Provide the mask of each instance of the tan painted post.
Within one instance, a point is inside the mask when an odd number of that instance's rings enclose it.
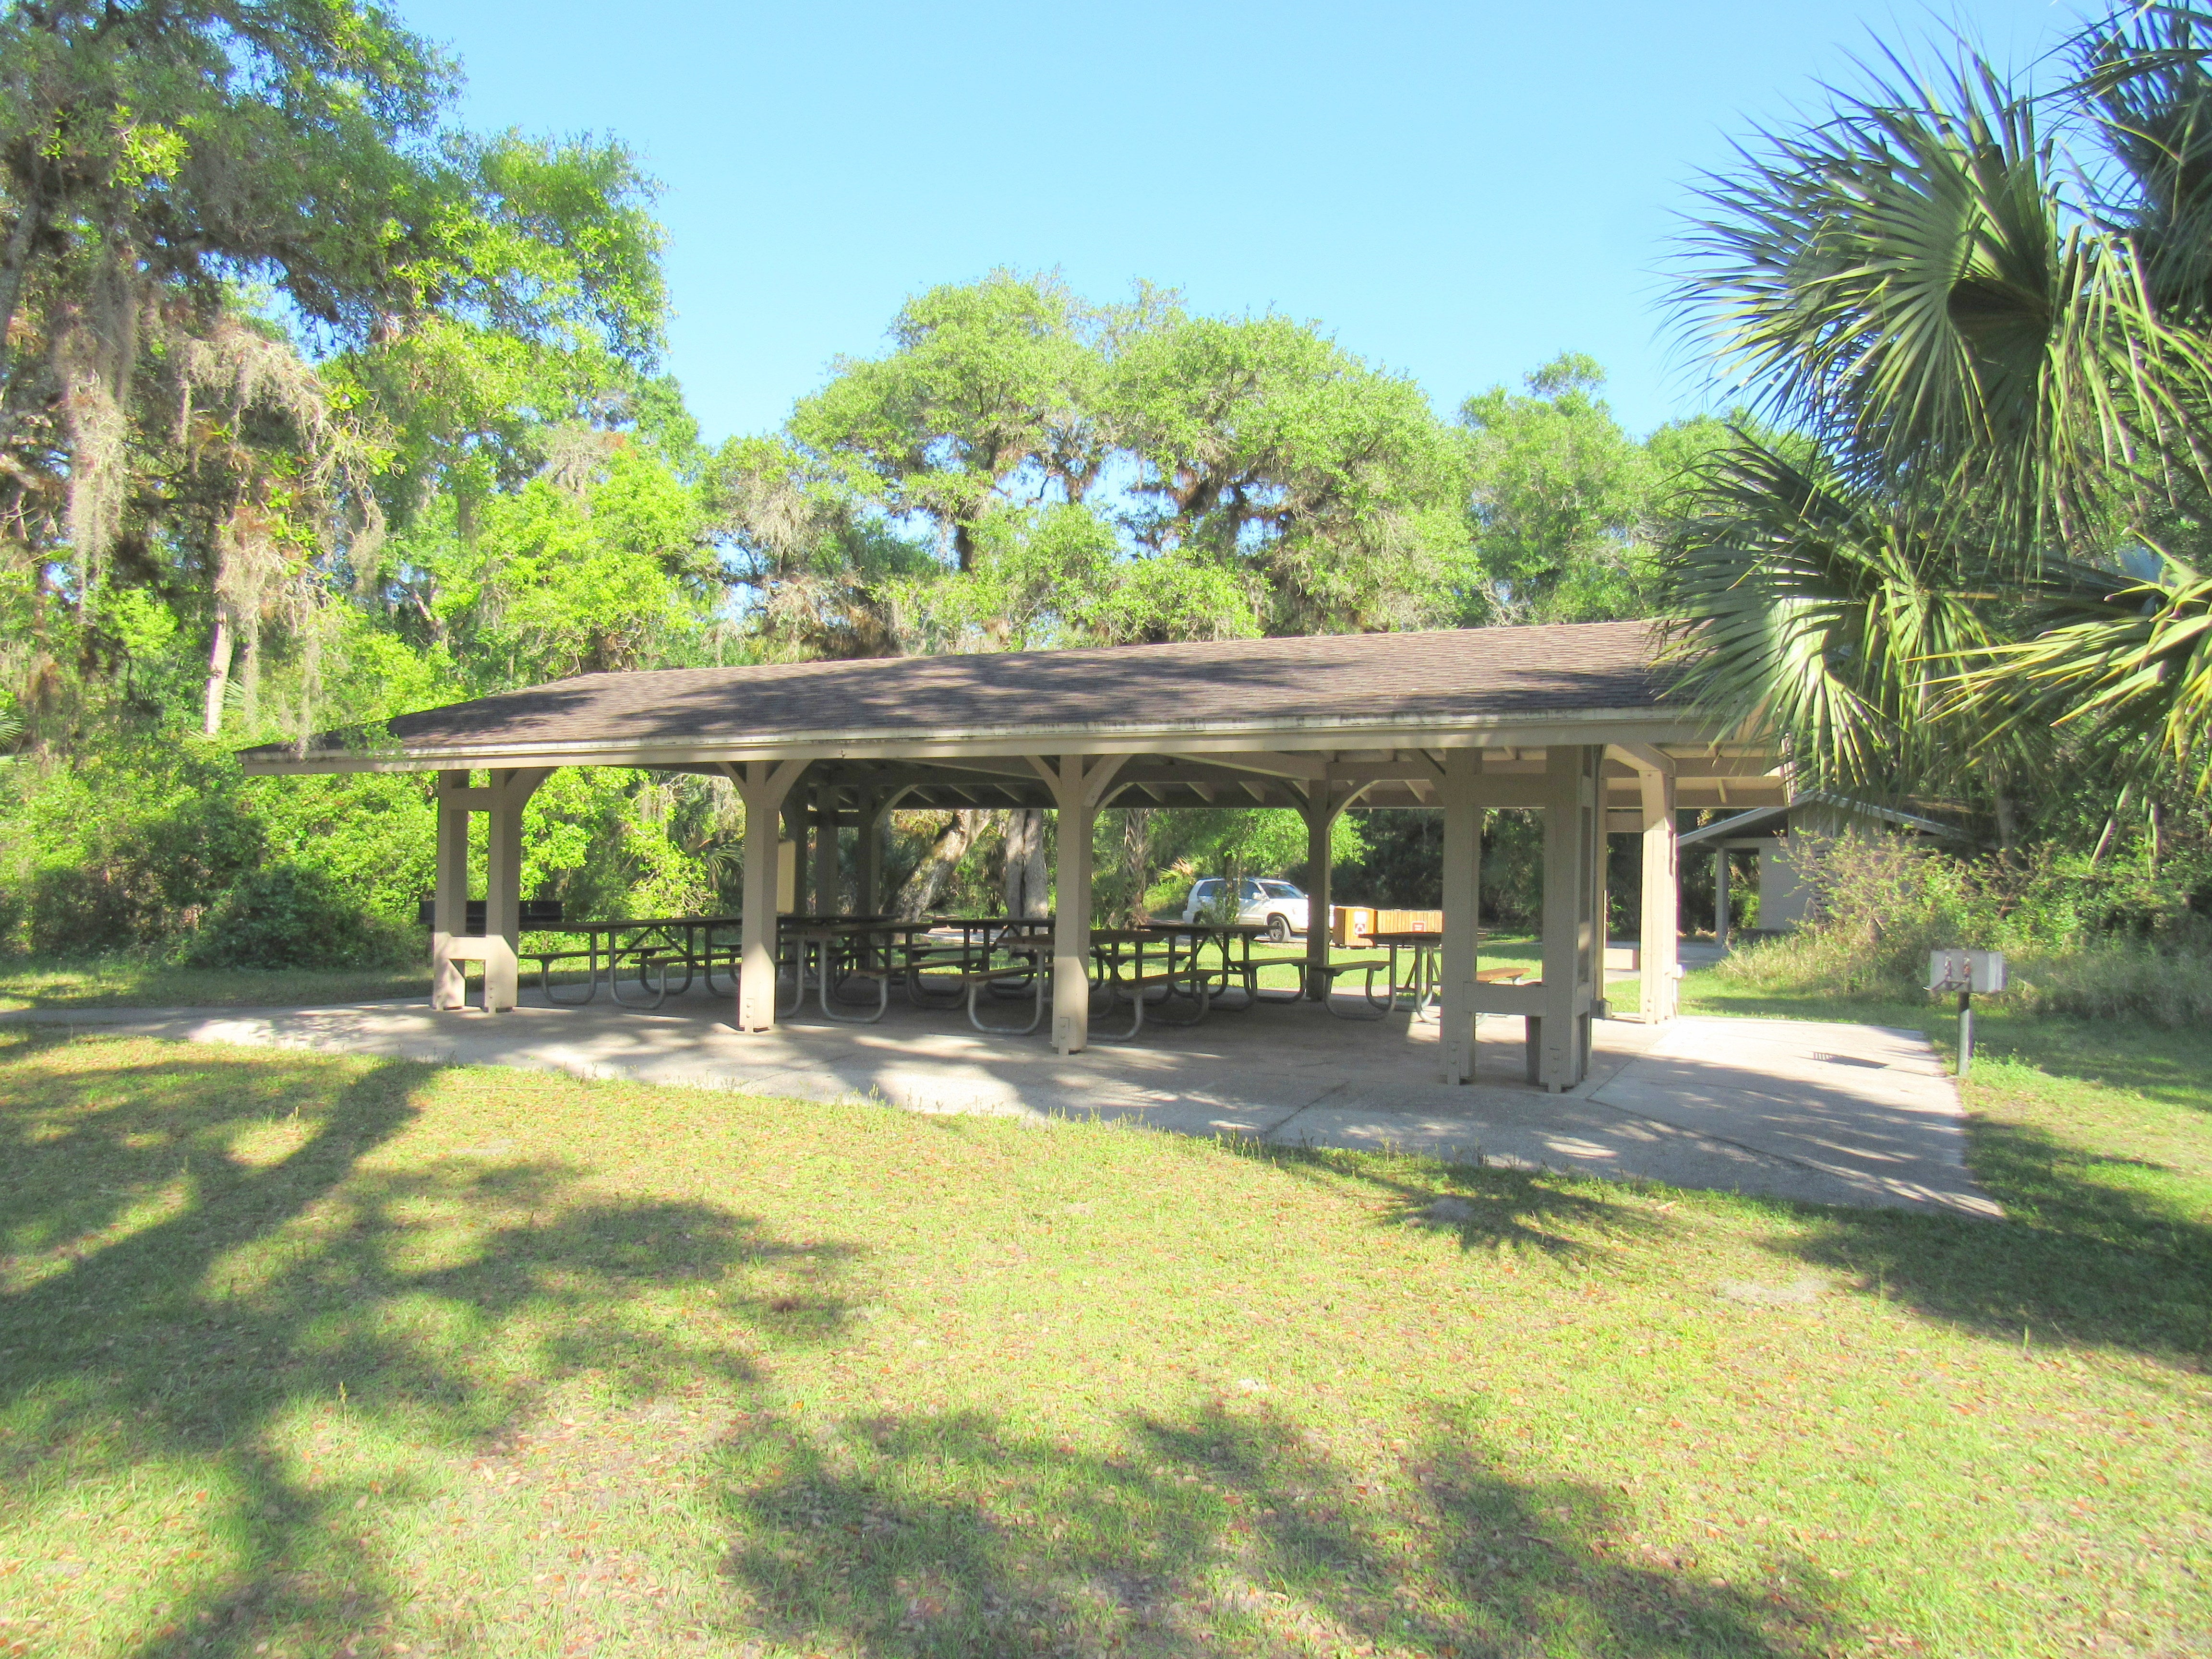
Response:
[[[1443,787],[1443,932],[1440,954],[1440,1031],[1443,1080],[1448,1084],[1468,1084],[1474,1079],[1477,1023],[1473,1006],[1480,907],[1480,867],[1481,854],[1481,810],[1479,804],[1480,750],[1456,747],[1445,751]]]
[[[812,913],[826,915],[842,914],[837,820],[837,810],[840,788],[833,783],[818,783],[814,793],[812,819],[814,838],[812,893]]]
[[[1577,985],[1577,1015],[1571,1024],[1577,1046],[1571,1086],[1580,1082],[1588,1071],[1594,1023],[1604,997],[1605,955],[1610,923],[1607,911],[1608,830],[1602,746],[1585,746],[1583,751],[1584,783],[1579,792],[1582,803],[1577,819],[1586,860],[1583,889],[1584,917],[1577,935],[1581,948]]]
[[[1593,921],[1592,950],[1588,969],[1594,997],[1602,1005],[1606,993],[1606,955],[1610,945],[1609,866],[1610,835],[1607,810],[1607,785],[1601,759],[1596,769],[1595,787],[1597,800],[1593,833],[1589,845],[1590,910]]]
[[[519,1003],[519,942],[521,866],[521,819],[527,800],[547,774],[543,770],[517,770],[494,772],[489,793],[487,873],[487,915],[484,940],[484,1006],[488,1012],[512,1011]]]
[[[882,813],[875,787],[865,787],[855,789],[856,835],[854,913],[864,916],[878,915],[880,903],[882,838]]]
[[[745,803],[747,817],[743,883],[744,902],[736,1024],[742,1032],[765,1032],[775,1024],[778,922],[785,879],[795,863],[779,833],[785,798],[806,763],[799,759],[778,763],[750,762],[724,768]]]
[[[1308,915],[1304,989],[1308,1000],[1326,1004],[1332,985],[1326,970],[1330,962],[1330,912],[1332,902],[1331,837],[1334,819],[1340,809],[1334,808],[1327,783],[1316,782],[1301,810],[1308,830]]]
[[[1731,918],[1730,910],[1729,850],[1725,844],[1716,842],[1715,847],[1715,917],[1714,928],[1717,945],[1725,952],[1729,945]]]
[[[1053,1030],[1054,1048],[1064,1056],[1087,1048],[1090,997],[1089,970],[1091,896],[1091,848],[1093,821],[1085,786],[1084,757],[1063,756],[1052,781],[1057,803]]]
[[[465,981],[460,957],[455,954],[455,941],[465,933],[468,888],[468,811],[459,799],[447,799],[468,787],[469,774],[465,771],[445,771],[437,775],[435,882],[434,902],[431,1006],[434,1009],[452,1010],[465,1007]]]
[[[778,809],[781,831],[779,841],[776,885],[777,905],[780,914],[799,914],[804,908],[807,842],[803,810],[797,804],[787,803]]]
[[[1087,1046],[1089,1022],[1092,835],[1097,811],[1127,756],[1108,756],[1089,760],[1080,755],[1062,755],[1057,762],[1035,756],[1025,757],[1053,792],[1056,811],[1053,1001],[1054,1044],[1062,1055],[1079,1052]]]
[[[1641,981],[1640,1016],[1646,1024],[1665,1023],[1675,1017],[1679,994],[1678,975],[1679,896],[1675,779],[1672,775],[1650,770],[1639,775],[1642,797],[1641,932],[1639,954]]]
[[[1553,1092],[1574,1087],[1583,1076],[1588,1048],[1585,1004],[1595,927],[1589,909],[1593,897],[1592,841],[1602,837],[1602,805],[1598,798],[1597,750],[1580,745],[1553,744],[1547,750],[1542,917],[1543,1013],[1534,1054],[1534,1080]]]

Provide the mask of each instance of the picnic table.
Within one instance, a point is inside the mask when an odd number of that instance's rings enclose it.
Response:
[[[1103,989],[1109,1012],[1115,1003],[1127,999],[1132,1009],[1131,1024],[1126,1032],[1091,1031],[1093,1040],[1115,1042],[1133,1041],[1142,1030],[1147,1005],[1158,992],[1157,1005],[1164,1018],[1168,1005],[1179,995],[1195,1006],[1190,1016],[1167,1020],[1174,1025],[1191,1025],[1203,1019],[1212,1006],[1212,977],[1198,962],[1199,942],[1186,927],[1162,924],[1128,928],[1091,930],[1093,967],[1092,995]]]
[[[659,1007],[670,994],[680,995],[699,979],[712,995],[732,994],[742,961],[742,917],[689,915],[580,922],[551,921],[532,929],[526,915],[525,930],[583,937],[584,946],[520,950],[517,954],[538,963],[541,986],[550,1005],[582,1006],[596,998],[603,975],[611,997],[622,1006],[645,1012]],[[779,1012],[793,1013],[804,1000],[806,981],[803,933],[813,943],[825,928],[849,929],[890,924],[887,919],[788,915],[779,918],[778,967],[793,969],[793,987],[790,1002]],[[584,963],[586,977],[580,997],[557,994],[551,976],[556,963]],[[632,963],[641,995],[635,1000],[622,992],[623,963]],[[717,966],[726,969],[727,985],[716,983]]]
[[[1385,962],[1370,960],[1330,965],[1330,975],[1364,973],[1362,1000],[1372,1012],[1347,1015],[1328,999],[1329,1011],[1341,1018],[1381,1018],[1398,1009],[1401,999],[1409,999],[1409,1008],[1418,1020],[1428,1021],[1441,1015],[1441,947],[1445,935],[1430,930],[1395,930],[1366,933],[1364,944],[1388,951]],[[1374,994],[1376,973],[1383,974],[1386,995],[1378,1000]],[[1407,953],[1407,970],[1402,977],[1399,970],[1400,951]]]
[[[718,951],[730,959],[733,983],[741,946],[734,934],[741,927],[740,917],[688,915],[586,922],[559,921],[532,930],[584,936],[585,947],[519,951],[518,955],[538,963],[542,988],[550,1005],[580,1006],[597,997],[602,970],[613,1000],[628,1008],[659,1008],[672,991],[668,978],[672,964],[682,964],[684,978],[672,990],[679,995],[702,973],[709,992],[715,991],[712,968]],[[574,999],[556,995],[551,975],[555,963],[586,963],[585,994]],[[633,962],[641,993],[648,988],[648,970],[659,969],[659,982],[649,1000],[630,1001],[621,991],[620,967],[624,958]]]
[[[1218,963],[1211,972],[1218,985],[1210,1006],[1229,1012],[1244,1012],[1261,1000],[1294,1002],[1303,999],[1303,962],[1293,961],[1285,963],[1301,973],[1300,988],[1286,993],[1267,994],[1258,986],[1257,975],[1270,963],[1253,960],[1254,943],[1270,935],[1267,925],[1255,923],[1189,921],[1170,919],[1152,921],[1146,925],[1153,931],[1188,941],[1191,962],[1199,963],[1201,952],[1211,947],[1218,955]],[[1242,1002],[1224,1001],[1222,997],[1234,989],[1244,993]]]
[[[885,1016],[894,977],[916,1007],[949,1010],[963,1006],[975,1029],[993,1035],[1027,1035],[1042,1022],[1054,956],[1053,918],[936,915],[918,920],[875,916],[780,915],[776,953],[779,1015],[795,1014],[812,988],[825,1018],[842,1024],[872,1024]],[[1262,924],[1161,920],[1129,928],[1091,930],[1092,995],[1131,1010],[1127,1030],[1097,1035],[1105,1041],[1131,1042],[1150,1017],[1176,1026],[1195,1025],[1216,1008],[1243,1012],[1261,1000],[1298,1000],[1309,963],[1289,963],[1302,974],[1301,989],[1271,996],[1260,988],[1253,945],[1267,933]],[[548,1003],[578,1007],[597,997],[602,977],[616,1003],[648,1012],[701,979],[713,995],[733,992],[742,960],[742,919],[735,915],[678,915],[550,924],[534,929],[582,938],[583,945],[520,951],[537,963]],[[1388,951],[1388,959],[1335,964],[1320,970],[1329,975],[1364,974],[1364,1014],[1346,1013],[1328,998],[1326,1005],[1341,1018],[1382,1018],[1407,1001],[1419,1019],[1435,1018],[1440,1002],[1440,933],[1401,931],[1370,933],[1365,942]],[[985,995],[1031,1003],[1025,1024],[987,1022],[981,1012]],[[556,963],[584,963],[581,994],[562,995],[551,978]],[[873,999],[850,1000],[845,990],[856,979],[873,986]],[[625,965],[634,971],[635,994],[623,990]]]
[[[1401,930],[1369,933],[1368,944],[1388,950],[1387,983],[1389,991],[1384,1012],[1395,1012],[1401,995],[1410,998],[1414,1018],[1425,1020],[1441,1014],[1441,976],[1440,958],[1443,934],[1427,930]],[[1402,981],[1398,972],[1399,952],[1402,950],[1407,954],[1407,972]],[[1370,979],[1367,999],[1372,1002]]]
[[[794,1012],[804,1000],[811,959],[821,1010],[824,1017],[837,1023],[871,1024],[881,1019],[888,1008],[891,951],[884,946],[895,945],[901,933],[912,931],[915,924],[884,916],[856,917],[790,915],[779,918],[779,967],[787,961],[793,969],[793,997],[790,1009],[778,1012]],[[843,987],[854,978],[873,983],[878,992],[873,1011],[853,1015],[832,1006],[833,998],[844,1004]]]
[[[937,917],[921,924],[909,924],[899,948],[905,959],[905,983],[909,1000],[917,1006],[950,1008],[965,1003],[971,1026],[988,1034],[1025,1035],[1042,1023],[1054,946],[1051,917]],[[985,1023],[980,1012],[980,997],[986,992],[997,998],[1029,997],[1033,1006],[1028,1022],[1014,1026]]]

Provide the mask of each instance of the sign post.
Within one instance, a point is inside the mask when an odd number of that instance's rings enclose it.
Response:
[[[1970,1073],[1973,1050],[1973,1024],[1971,995],[1976,993],[1994,994],[2005,990],[2008,978],[2003,954],[1996,951],[1952,950],[1930,953],[1928,990],[1932,993],[1956,991],[1959,1025],[1957,1075],[1963,1078]]]

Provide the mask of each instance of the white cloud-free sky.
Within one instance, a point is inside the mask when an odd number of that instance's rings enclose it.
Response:
[[[670,360],[710,439],[776,426],[838,354],[871,355],[905,295],[1000,266],[1061,270],[1079,292],[1110,298],[1139,278],[1181,289],[1194,308],[1222,314],[1273,310],[1323,323],[1349,350],[1420,380],[1441,408],[1573,349],[1606,366],[1615,409],[1638,431],[1715,402],[1695,362],[1672,347],[1661,301],[1667,244],[1700,170],[1725,163],[1732,138],[1817,102],[1821,82],[1850,81],[1880,41],[1922,47],[1956,24],[2005,64],[2034,65],[2079,26],[2072,0],[1963,0],[1947,10],[1850,0],[1592,0],[1585,3],[1156,4],[686,3],[684,0],[401,0],[400,15],[461,58],[469,78],[461,115],[471,126],[620,136],[661,179],[674,304]]]

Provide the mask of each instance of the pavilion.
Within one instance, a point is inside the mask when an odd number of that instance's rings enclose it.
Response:
[[[1479,1013],[1525,1016],[1535,1079],[1555,1091],[1578,1084],[1587,1068],[1590,1019],[1603,1002],[1606,835],[1625,830],[1642,836],[1642,1019],[1663,1023],[1675,1012],[1677,810],[1784,805],[1790,794],[1772,746],[1747,725],[1689,706],[1649,623],[1605,623],[599,673],[467,702],[243,756],[257,775],[423,769],[439,773],[432,1005],[463,1006],[462,961],[483,961],[486,1008],[513,1008],[518,994],[522,807],[545,775],[560,766],[613,766],[726,776],[747,807],[738,1028],[763,1032],[775,1024],[776,918],[791,902],[811,829],[817,895],[839,892],[838,828],[860,830],[853,891],[863,913],[879,900],[881,828],[893,809],[1038,806],[1059,813],[1051,1030],[1056,1048],[1072,1054],[1088,1042],[1091,828],[1102,807],[1265,805],[1297,809],[1308,825],[1312,915],[1328,915],[1329,827],[1349,805],[1443,809],[1442,1055],[1446,1082],[1471,1081]],[[1545,817],[1540,983],[1487,984],[1474,976],[1481,814],[1493,808],[1539,809]],[[463,933],[469,886],[469,814],[489,816],[484,935]],[[1309,957],[1326,963],[1328,928],[1308,929]],[[1327,976],[1307,975],[1307,995],[1326,998]]]

